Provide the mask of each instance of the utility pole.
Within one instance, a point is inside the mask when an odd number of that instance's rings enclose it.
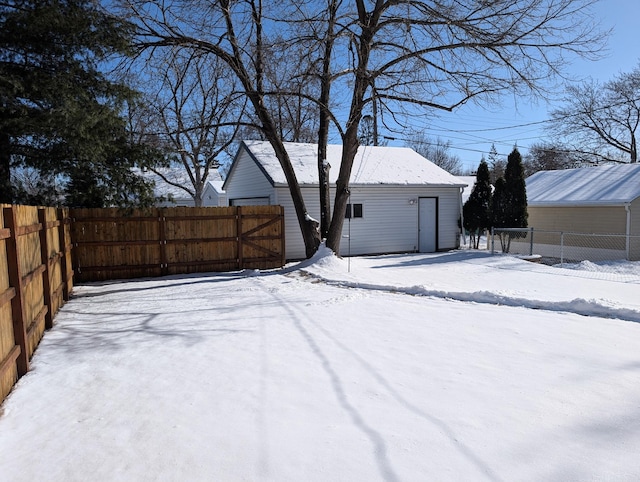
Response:
[[[378,129],[377,112],[377,108],[376,91],[373,79],[371,84],[372,90],[372,105],[373,127],[373,145],[378,147]]]

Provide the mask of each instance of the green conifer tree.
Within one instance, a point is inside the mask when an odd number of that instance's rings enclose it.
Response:
[[[480,238],[483,232],[491,227],[491,208],[492,196],[489,170],[487,162],[483,159],[479,165],[476,176],[476,180],[469,198],[463,207],[464,228],[469,231],[475,249],[478,249]]]
[[[528,222],[526,188],[522,159],[518,149],[514,147],[513,151],[509,154],[504,178],[500,178],[496,181],[492,205],[493,228],[526,228]],[[525,237],[526,233],[498,232],[503,253],[509,252],[511,240],[515,237]]]
[[[134,92],[125,85],[109,79],[99,68],[110,56],[127,54],[132,27],[126,22],[110,14],[95,0],[8,0],[0,3],[0,202],[16,202],[16,193],[10,177],[11,169],[25,166],[38,169],[45,175],[68,181],[79,176],[96,176],[105,193],[136,187],[111,182],[109,172],[130,170],[131,166],[143,159],[135,157],[142,151],[127,141],[125,120],[121,117],[124,102],[134,96]],[[147,187],[134,198],[145,200],[149,191]]]
[[[505,185],[507,201],[505,220],[509,227],[518,228],[522,228],[527,227],[528,223],[526,185],[521,155],[515,146],[513,150],[508,156],[505,174]]]

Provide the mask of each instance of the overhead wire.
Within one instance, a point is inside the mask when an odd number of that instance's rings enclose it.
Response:
[[[463,146],[480,142],[485,142],[500,146],[512,146],[516,145],[521,141],[540,139],[540,136],[524,137],[519,136],[515,139],[498,140],[493,138],[476,135],[476,133],[483,133],[498,132],[543,125],[567,118],[573,117],[576,114],[566,114],[555,119],[548,119],[504,126],[491,127],[476,129],[455,129],[438,125],[425,127],[425,131],[460,134],[466,137],[451,136],[447,135],[448,139],[452,139],[462,141],[468,141],[464,144],[450,145],[449,148],[455,150],[486,154],[486,150],[472,148]],[[640,98],[627,100],[600,107],[593,110],[595,112],[623,105],[634,102],[640,102]],[[402,141],[406,143],[416,142],[416,140],[408,137],[388,136],[382,136],[389,140],[393,140]],[[585,153],[577,150],[561,150],[561,152],[580,154]],[[486,120],[486,117],[476,116],[466,116],[468,120],[477,117]],[[519,134],[531,133],[535,132],[535,129],[530,129]],[[518,146],[519,149],[527,150],[531,147],[523,146]],[[425,141],[420,142],[429,145],[436,145],[436,143],[432,143]],[[503,156],[508,154],[498,152],[498,155]],[[473,119],[469,122],[473,123]]]

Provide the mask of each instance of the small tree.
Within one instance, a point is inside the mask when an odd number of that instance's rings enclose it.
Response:
[[[491,205],[492,207],[491,211],[492,215],[492,228],[502,228],[507,227],[506,216],[506,184],[504,178],[500,177],[495,181]],[[499,238],[501,243],[502,251],[507,253],[509,247],[507,243],[507,239],[503,236],[503,233],[499,233]]]
[[[491,216],[491,208],[492,196],[489,171],[487,163],[482,159],[478,168],[476,176],[476,181],[469,198],[463,207],[463,226],[469,233],[472,240],[474,249],[478,249],[480,237],[484,231],[490,228],[492,219]]]
[[[516,147],[508,156],[504,179],[500,178],[496,181],[492,204],[493,226],[499,228],[522,228],[527,227],[528,223],[526,188],[522,158]],[[509,252],[512,237],[523,237],[521,233],[507,232],[509,233],[500,233],[500,239],[503,252]]]
[[[157,146],[164,151],[165,162],[161,165],[148,167],[162,180],[192,198],[196,207],[203,206],[203,195],[208,181],[220,165],[220,161],[234,141],[244,115],[245,96],[236,93],[236,86],[227,66],[220,59],[201,57],[187,50],[166,50],[163,56],[158,55],[145,62],[139,74],[144,79],[151,94],[147,96],[146,104],[131,105],[130,120],[132,128],[144,143]],[[175,168],[184,175],[171,176]],[[174,169],[167,170],[168,165]]]
[[[505,174],[505,179],[507,198],[507,207],[506,220],[510,227],[519,228],[527,227],[528,219],[527,207],[526,184],[524,176],[524,170],[522,162],[522,158],[517,148],[514,147],[513,151],[508,156]]]
[[[504,158],[499,155],[494,143],[491,147],[487,159],[490,171],[491,182],[495,183],[499,177],[504,177],[506,164]]]

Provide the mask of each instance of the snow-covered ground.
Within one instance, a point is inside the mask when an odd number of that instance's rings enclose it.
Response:
[[[32,367],[0,409],[0,480],[15,481],[396,481],[532,481],[640,481],[640,266],[626,262],[624,276],[614,281],[589,264],[588,269],[561,269],[475,251],[338,259],[323,249],[315,259],[277,271],[200,275],[79,286],[35,354]]]

